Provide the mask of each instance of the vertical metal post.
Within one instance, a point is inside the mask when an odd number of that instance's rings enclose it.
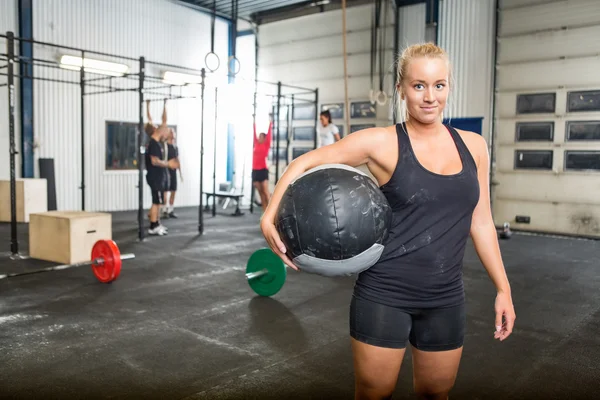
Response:
[[[85,56],[85,51],[81,51],[82,65],[80,69],[80,109],[81,113],[80,117],[81,129],[81,185],[80,187],[81,191],[81,207],[82,211],[85,211],[85,143],[85,99],[85,70],[84,66]]]
[[[496,155],[495,148],[495,121],[496,99],[497,73],[499,29],[499,18],[500,14],[499,5],[499,0],[494,0],[494,11],[495,15],[494,24],[494,32],[493,43],[494,49],[492,65],[492,78],[491,91],[490,112],[489,135],[490,156],[489,175],[489,188],[490,204],[492,215],[494,214],[494,194],[493,196],[495,169],[495,159]]]
[[[276,116],[275,120],[277,128],[276,130],[277,134],[276,147],[275,155],[276,165],[276,169],[275,184],[277,184],[279,177],[279,165],[280,159],[279,161],[280,152],[279,154],[280,144],[280,117],[281,95],[281,91],[282,85],[280,81],[278,81],[277,86],[277,101]]]
[[[139,106],[139,113],[137,145],[138,147],[137,157],[138,173],[138,238],[141,242],[145,236],[143,227],[144,223],[143,210],[144,197],[143,190],[143,180],[145,164],[145,154],[144,137],[145,133],[144,128],[144,95],[143,91],[145,78],[145,58],[140,56],[139,63],[139,79],[138,84]]]
[[[205,90],[205,70],[204,67],[201,71],[201,78],[202,76],[201,85],[201,127],[200,150],[200,174],[199,209],[198,232],[202,235],[204,231],[203,218],[203,166],[204,144],[204,106],[205,100],[204,96]]]
[[[7,56],[8,60],[7,71],[7,77],[9,109],[9,133],[10,173],[10,187],[11,209],[11,250],[12,256],[18,256],[19,251],[18,247],[16,211],[16,186],[15,163],[15,156],[17,153],[15,141],[15,96],[14,73],[14,32],[7,32]]]
[[[216,171],[217,165],[216,161],[217,143],[217,125],[218,117],[217,119],[218,113],[218,89],[219,88],[215,87],[215,97],[214,101],[215,107],[214,133],[213,140],[213,196],[212,213],[213,217],[216,216]]]
[[[21,78],[19,82],[20,93],[19,91],[20,113],[19,118],[20,122],[21,132],[20,148],[21,152],[21,177],[26,178],[34,178],[34,152],[33,148],[34,138],[34,72],[34,67],[33,63],[24,62],[19,64],[19,74]],[[20,56],[33,60],[34,43],[30,42],[33,38],[33,13],[32,6],[33,0],[22,0],[18,1],[19,37],[26,40],[19,40],[18,49]]]
[[[314,121],[314,149],[316,149],[318,144],[317,141],[317,126],[319,118],[318,119],[319,111],[318,113],[319,95],[319,88],[315,89],[315,106],[316,114],[317,114]],[[345,115],[347,111],[347,106],[345,109]],[[348,132],[345,133],[348,134]]]
[[[286,148],[286,155],[287,153],[286,166],[290,165],[289,164],[290,152],[291,141],[290,143],[290,137],[291,125],[289,115],[290,117],[290,109],[289,104],[286,109],[287,110],[286,119],[286,141],[287,139]],[[291,98],[291,106],[293,110],[294,104],[294,96],[292,93]]]
[[[255,76],[255,89],[254,93],[253,114],[253,147],[256,140],[256,131],[255,133],[256,128],[257,96],[257,89],[256,74]],[[250,202],[250,212],[253,213],[254,207],[255,188],[253,184],[251,185]],[[252,166],[254,160],[252,158]],[[255,42],[256,44],[256,40],[255,38]]]
[[[438,22],[439,12],[439,0],[426,0],[426,30],[425,35],[426,41],[432,43],[437,44],[438,40],[438,32],[439,26]]]

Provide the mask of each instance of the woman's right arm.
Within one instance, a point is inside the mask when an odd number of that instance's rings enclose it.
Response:
[[[375,156],[379,150],[385,149],[388,134],[385,128],[370,128],[352,134],[333,144],[316,149],[302,155],[291,162],[278,182],[261,221],[261,229],[271,249],[291,268],[298,269],[286,254],[286,249],[274,225],[276,215],[279,204],[287,188],[292,181],[306,171],[323,164],[344,164],[354,167],[364,164],[379,163]]]

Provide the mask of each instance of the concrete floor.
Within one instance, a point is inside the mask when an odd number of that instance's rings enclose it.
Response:
[[[197,210],[179,210],[180,219],[165,221],[171,234],[138,242],[135,212],[113,214],[113,235],[123,252],[135,252],[137,259],[125,262],[120,279],[109,285],[99,283],[87,267],[0,280],[0,399],[351,399],[353,395],[353,375],[348,333],[348,308],[354,278],[326,278],[290,271],[284,288],[272,298],[257,298],[244,280],[245,263],[253,251],[266,245],[258,228],[258,214],[232,217],[223,213],[214,218],[207,214],[205,236],[196,236]],[[500,244],[512,286],[517,315],[517,325],[512,337],[502,343],[493,340],[494,318],[493,311],[494,289],[470,244],[466,255],[464,275],[468,302],[467,342],[452,399],[596,399],[600,383],[600,241],[517,234]],[[410,352],[406,355],[394,399],[412,399]],[[53,264],[37,260],[10,261],[6,252],[0,257],[0,273],[25,270]],[[5,252],[9,250],[10,226],[2,223],[0,231]],[[27,254],[27,225],[19,225],[21,252]]]

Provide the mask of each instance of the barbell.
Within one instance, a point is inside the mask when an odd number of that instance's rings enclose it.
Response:
[[[287,275],[286,266],[279,256],[277,256],[270,248],[263,248],[254,252],[248,260],[246,268],[246,278],[251,289],[260,296],[272,296],[278,292],[283,287]]]
[[[120,274],[121,270],[122,261],[135,258],[134,253],[121,254],[117,244],[112,240],[98,240],[92,248],[91,255],[91,260],[85,262],[70,264],[59,265],[30,271],[4,274],[0,274],[0,279],[60,270],[71,268],[91,265],[93,273],[98,280],[103,283],[109,283],[117,279]]]
[[[91,261],[53,266],[30,271],[14,273],[0,274],[0,279],[16,277],[91,265],[95,276],[101,283],[111,283],[119,277],[123,261],[136,258],[134,253],[121,254],[117,244],[112,240],[98,240],[91,249]],[[263,248],[254,252],[248,260],[246,268],[246,278],[252,290],[260,296],[273,296],[283,287],[287,276],[286,266],[281,259],[269,248]]]

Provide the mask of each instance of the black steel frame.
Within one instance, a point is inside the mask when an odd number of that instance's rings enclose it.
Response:
[[[145,162],[144,134],[144,113],[145,95],[162,97],[156,100],[191,98],[182,95],[180,90],[179,94],[173,93],[173,88],[180,85],[164,84],[162,78],[146,75],[146,69],[149,65],[172,68],[183,72],[201,76],[201,109],[200,176],[198,233],[202,235],[204,231],[203,208],[203,166],[204,144],[204,113],[205,89],[207,74],[205,69],[196,69],[146,60],[143,56],[138,58],[128,57],[55,44],[17,37],[10,31],[0,35],[6,42],[6,54],[0,54],[0,61],[6,61],[6,65],[0,65],[0,76],[7,76],[7,83],[0,86],[7,86],[9,101],[10,179],[11,214],[11,258],[19,258],[19,243],[17,238],[16,201],[16,174],[15,157],[18,153],[15,141],[15,104],[16,99],[15,78],[21,78],[77,85],[80,87],[81,138],[81,181],[79,189],[81,190],[81,209],[85,210],[86,189],[85,172],[85,96],[126,91],[139,93],[139,116],[137,137],[138,193],[138,239],[142,241],[145,237],[143,226],[144,222],[143,195]],[[26,42],[76,52],[84,59],[86,55],[97,55],[117,58],[138,63],[139,71],[116,77],[111,76],[86,78],[85,68],[80,68],[78,80],[53,79],[33,76],[33,69],[23,68],[24,74],[15,73],[15,64],[31,66],[41,66],[49,68],[61,68],[57,61],[23,57],[15,54],[15,42]],[[275,82],[271,82],[254,79],[254,84],[273,85],[277,87],[277,94],[270,94],[277,97],[277,106],[275,119],[277,138],[276,160],[279,160],[281,98],[292,98],[292,105],[298,101],[314,104],[318,113],[318,89],[312,89]],[[112,82],[117,79],[132,79],[132,87],[114,87]],[[295,96],[314,94],[314,100],[306,100]],[[161,86],[146,87],[147,82],[156,82],[161,81]],[[282,94],[283,88],[302,92]],[[276,168],[276,183],[279,178],[279,166],[277,161]],[[256,115],[256,100],[257,90],[255,90],[254,119]],[[317,144],[315,132],[315,149]],[[165,89],[170,90],[166,94]],[[315,119],[315,131],[317,120]]]

